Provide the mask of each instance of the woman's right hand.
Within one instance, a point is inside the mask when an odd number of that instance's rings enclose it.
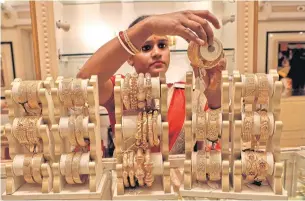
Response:
[[[188,42],[193,41],[201,45],[205,45],[207,44],[212,45],[213,41],[214,34],[209,22],[213,24],[214,27],[218,29],[220,28],[220,24],[216,17],[210,12],[206,10],[197,10],[195,11],[190,10],[186,11],[182,11],[171,13],[159,15],[153,15],[145,19],[145,29],[150,32],[150,35],[154,34],[157,35],[177,35],[183,38]]]

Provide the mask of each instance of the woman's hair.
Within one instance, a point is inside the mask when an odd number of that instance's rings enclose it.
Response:
[[[149,15],[144,15],[140,16],[131,23],[128,28],[131,28],[132,27],[141,21],[151,16]]]

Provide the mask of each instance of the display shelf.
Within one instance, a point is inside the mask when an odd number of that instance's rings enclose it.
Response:
[[[215,190],[210,187],[206,184],[194,183],[192,190],[184,190],[184,189],[183,185],[180,189],[180,195],[184,197],[184,196],[188,197],[207,198],[228,199],[249,200],[249,199],[254,200],[286,200],[288,199],[287,192],[283,191],[284,193],[281,195],[275,195],[271,187],[269,186],[262,186],[258,188],[257,187],[257,191],[254,191],[248,187],[244,185],[242,186],[243,190],[242,192],[238,193],[234,192],[232,188],[231,188],[229,192],[223,192],[220,188]]]
[[[118,195],[117,192],[117,184],[116,180],[117,176],[116,171],[113,171],[112,174],[113,184],[112,182],[113,194],[113,200],[177,200],[178,196],[174,191],[172,185],[171,188],[171,193],[164,193],[164,191],[162,183],[162,176],[155,176],[155,180],[152,186],[148,188],[149,187],[138,187],[130,189],[125,189],[124,195]]]
[[[111,186],[111,175],[109,171],[102,174],[100,184],[99,184],[96,192],[90,192],[89,187],[89,182],[83,185],[73,185],[75,186],[70,185],[59,193],[55,193],[51,192],[46,194],[41,194],[41,187],[31,184],[25,184],[12,195],[6,195],[6,192],[3,192],[2,199],[7,200],[55,200],[64,199],[91,200],[95,200],[103,198],[110,200],[111,198],[110,188]]]

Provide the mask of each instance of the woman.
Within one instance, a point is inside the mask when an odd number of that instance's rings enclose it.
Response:
[[[176,35],[180,36],[189,42],[192,41],[200,45],[211,45],[213,41],[213,32],[209,22],[212,23],[215,28],[220,29],[219,23],[215,16],[208,11],[182,11],[163,15],[143,16],[134,21],[126,31],[128,37],[131,42],[140,52],[132,56],[130,52],[118,38],[113,39],[104,45],[88,60],[80,71],[77,77],[84,78],[88,78],[94,74],[98,75],[99,83],[99,100],[100,104],[106,107],[109,113],[111,125],[115,124],[113,91],[114,85],[114,78],[113,74],[120,68],[123,63],[127,61],[130,65],[134,67],[137,73],[149,73],[153,76],[158,76],[160,72],[167,71],[170,59],[170,52],[166,35]],[[169,144],[171,153],[175,154],[184,152],[184,139],[183,126],[185,113],[184,92],[182,89],[174,89],[169,109],[168,119],[169,125]],[[222,60],[217,67],[209,70],[204,79],[206,87],[205,94],[207,98],[209,108],[216,109],[220,107],[220,96],[219,75],[225,64]],[[198,75],[198,68],[195,68],[195,75]],[[182,111],[173,113],[172,110],[177,110]],[[177,113],[181,114],[177,118]]]

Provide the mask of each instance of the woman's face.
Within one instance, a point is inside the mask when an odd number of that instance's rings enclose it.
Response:
[[[159,72],[167,71],[169,65],[170,57],[170,51],[168,45],[168,40],[166,36],[161,36],[151,35],[145,42],[142,46],[140,51],[141,52],[131,57],[128,61],[129,64],[135,67],[137,73],[147,73],[147,72],[151,74],[151,76],[155,77],[159,75]]]

